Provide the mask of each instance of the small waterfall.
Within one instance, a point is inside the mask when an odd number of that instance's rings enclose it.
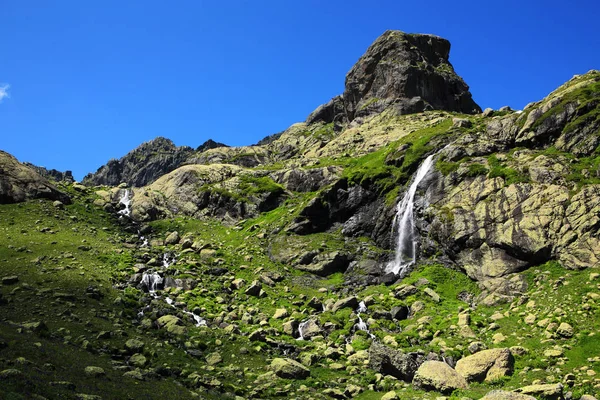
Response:
[[[308,324],[310,320],[306,320],[302,322],[301,322],[298,327],[298,331],[299,337],[298,336],[297,340],[305,340],[304,335],[303,337],[303,332],[305,328]]]
[[[416,253],[417,239],[415,236],[415,231],[413,214],[414,208],[414,199],[419,183],[426,177],[433,165],[434,155],[429,155],[419,167],[409,188],[402,200],[397,206],[397,212],[394,218],[393,225],[393,232],[397,232],[396,252],[395,259],[389,262],[385,269],[386,273],[390,273],[397,274],[401,273],[408,267],[415,263],[416,259]]]
[[[202,326],[206,326],[207,324],[206,320],[205,320],[201,317],[191,312],[186,310],[182,310],[183,313],[192,316],[195,322],[195,326],[198,327]],[[177,308],[174,303],[173,299],[169,297],[165,297],[165,302],[169,305],[174,308]]]
[[[154,272],[150,273],[144,273],[142,277],[141,283],[145,285],[148,289],[149,293],[155,295],[156,291],[161,284],[163,283],[163,279],[158,273]]]
[[[170,267],[176,260],[176,258],[175,254],[169,253],[164,253],[163,255],[162,264],[165,269]]]
[[[122,216],[131,217],[131,208],[130,210],[131,199],[129,189],[125,189],[119,201],[119,204],[122,204],[126,207],[118,212],[118,214]]]
[[[367,311],[367,309],[366,304],[362,301],[361,301],[358,306],[357,310],[356,311],[359,322],[354,326],[359,330],[365,331],[370,337],[374,339],[376,337],[369,331],[368,326],[363,320],[361,316],[361,313],[363,313]]]

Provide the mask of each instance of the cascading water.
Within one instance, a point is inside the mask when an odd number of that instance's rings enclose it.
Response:
[[[150,273],[144,273],[142,277],[141,283],[145,285],[147,287],[150,294],[155,295],[156,291],[161,284],[163,283],[163,279],[158,273],[154,272]]]
[[[128,189],[125,189],[119,201],[119,204],[122,204],[126,207],[118,212],[118,214],[122,216],[131,217],[131,211],[130,207],[131,201],[130,193]]]
[[[164,253],[163,255],[162,264],[165,269],[170,267],[176,260],[176,255],[171,253]]]
[[[367,311],[367,309],[366,304],[362,301],[361,301],[358,306],[357,310],[356,311],[359,322],[354,326],[358,329],[366,332],[371,338],[375,338],[375,337],[368,329],[368,325],[363,320],[361,316],[361,313],[363,313]]]
[[[417,241],[415,237],[414,219],[413,215],[414,207],[414,199],[419,183],[426,177],[433,165],[434,155],[429,155],[419,167],[411,184],[403,199],[397,206],[397,211],[393,223],[393,231],[397,232],[396,252],[394,260],[390,261],[386,267],[386,273],[399,274],[416,262],[416,251]]]
[[[298,331],[299,337],[298,336],[297,340],[305,340],[303,334],[303,332],[306,326],[308,325],[309,321],[310,320],[306,320],[302,322],[301,322],[298,327]]]
[[[201,317],[191,312],[186,310],[182,310],[183,313],[189,315],[194,319],[196,327],[205,326],[207,325],[206,320],[205,320]],[[177,308],[174,303],[174,302],[171,298],[167,297],[166,296],[165,301],[168,305],[169,305],[174,308]]]

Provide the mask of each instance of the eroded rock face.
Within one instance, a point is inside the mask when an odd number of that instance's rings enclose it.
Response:
[[[61,202],[67,204],[71,203],[70,197],[56,188],[45,178],[33,169],[21,163],[14,157],[8,153],[0,150],[0,204],[15,203],[21,202],[32,199],[44,198]]]

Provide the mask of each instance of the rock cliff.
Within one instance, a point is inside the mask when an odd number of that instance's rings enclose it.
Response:
[[[138,187],[146,185],[182,165],[193,152],[192,148],[186,146],[178,147],[169,139],[159,137],[148,142],[144,143],[120,159],[112,159],[105,165],[99,168],[95,173],[91,173],[85,176],[82,183],[88,185],[101,185],[116,186],[122,183]]]
[[[43,198],[60,201],[66,204],[70,204],[70,199],[68,195],[60,191],[45,178],[39,174],[36,170],[26,165],[21,163],[11,155],[3,151],[0,151],[0,204],[13,203],[21,202],[26,200]]]

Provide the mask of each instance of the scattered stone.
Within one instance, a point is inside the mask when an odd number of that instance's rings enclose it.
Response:
[[[406,306],[396,306],[395,308],[394,306],[390,312],[392,318],[399,321],[407,319],[409,315],[410,309]]]
[[[572,337],[574,334],[574,330],[572,326],[570,324],[563,322],[558,327],[556,331],[556,333],[563,337],[568,338]]]
[[[102,400],[102,397],[98,396],[94,395],[96,394],[91,394],[77,393],[75,396],[75,400]]]
[[[283,319],[289,316],[289,312],[284,308],[279,308],[281,309],[276,309],[276,310],[273,316],[273,319]]]
[[[401,299],[417,293],[418,289],[415,287],[416,286],[403,284],[403,285],[398,286],[395,291],[395,297]]]
[[[443,393],[448,394],[457,389],[466,389],[468,385],[465,379],[447,364],[440,361],[425,361],[419,368],[416,373],[412,382],[415,387],[424,390],[435,390]]]
[[[544,357],[551,358],[558,358],[563,356],[564,354],[564,349],[560,348],[552,348],[554,349],[549,349],[543,352],[544,356]]]
[[[169,233],[165,239],[165,244],[168,245],[173,245],[179,243],[180,239],[179,233],[176,231]]]
[[[0,380],[15,380],[20,379],[24,377],[24,375],[20,370],[14,369],[5,369],[7,370],[0,371]]]
[[[75,395],[75,400],[102,400],[102,397],[97,395],[84,394],[80,393]]]
[[[241,278],[236,278],[238,279],[234,279],[231,283],[231,287],[236,290],[238,290],[242,288],[246,283],[246,281],[245,280]]]
[[[165,329],[170,333],[176,335],[182,335],[186,333],[186,329],[183,323],[179,317],[172,315],[166,315],[161,317],[157,320],[158,326]]]
[[[125,346],[129,353],[141,353],[143,350],[145,346],[144,342],[141,341],[137,339],[130,339],[126,341]]]
[[[215,352],[208,354],[206,357],[206,361],[208,365],[216,365],[222,362],[223,360],[221,354],[217,352]]]
[[[11,276],[8,276],[2,277],[1,282],[4,285],[11,285],[15,284],[19,281],[19,277],[15,275]]]
[[[497,333],[492,336],[493,343],[497,344],[502,342],[506,340],[506,336],[505,336],[501,333]]]
[[[270,367],[273,372],[278,376],[282,378],[289,379],[303,379],[307,378],[310,374],[310,370],[306,367],[298,362],[294,360],[286,358],[275,358],[272,362]]]
[[[460,359],[456,365],[456,371],[469,382],[483,382],[481,381],[491,382],[505,376],[512,374],[514,363],[514,358],[508,348],[500,348],[480,351],[470,356]]]
[[[254,341],[265,341],[266,337],[266,333],[263,328],[259,328],[251,333],[249,336],[249,340]]]
[[[563,398],[563,385],[560,383],[556,383],[554,384],[539,384],[526,386],[515,390],[515,391],[526,395],[530,395],[539,398],[547,400],[559,400]]]
[[[284,333],[290,336],[296,336],[299,324],[299,322],[294,319],[290,319],[290,320],[284,323],[282,328]]]
[[[356,309],[359,303],[356,297],[354,296],[350,296],[339,300],[335,302],[331,309],[332,312],[335,312],[341,309],[345,308],[349,308]]]
[[[434,302],[439,303],[440,301],[440,296],[434,291],[430,288],[425,288],[424,291],[427,294],[432,298]]]
[[[89,366],[85,368],[84,372],[86,376],[97,378],[103,376],[107,375],[106,374],[103,368],[94,366]]]
[[[372,343],[368,353],[369,359],[369,367],[377,372],[387,375],[395,376],[395,378],[410,382],[413,378],[423,359],[415,353],[404,354],[402,351],[400,351],[375,342]],[[351,357],[358,357],[359,352]]]
[[[262,285],[259,281],[255,280],[254,280],[251,285],[245,292],[246,295],[257,297],[260,295],[262,289]]]
[[[534,397],[518,393],[501,390],[495,390],[490,392],[479,400],[536,400]]]
[[[399,398],[395,391],[391,391],[386,393],[381,397],[381,400],[398,400]]]
[[[415,301],[411,306],[410,311],[410,315],[414,315],[413,316],[417,314],[425,308],[425,304],[421,301]]]
[[[133,379],[143,381],[144,379],[144,378],[140,370],[138,369],[130,371],[129,371],[123,374],[124,377],[132,378]]]
[[[148,362],[147,358],[143,355],[139,353],[137,353],[132,355],[129,359],[129,364],[135,367],[143,368],[147,363]]]

